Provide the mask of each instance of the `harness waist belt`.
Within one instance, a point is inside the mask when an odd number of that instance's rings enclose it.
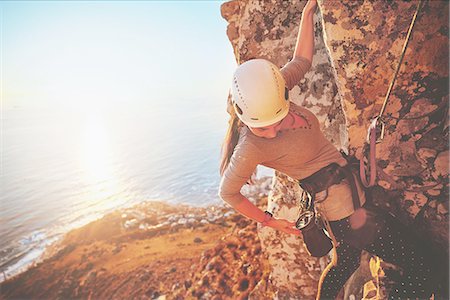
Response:
[[[349,164],[343,167],[342,167],[336,163],[332,163],[309,176],[303,179],[299,180],[299,184],[302,189],[313,196],[317,193],[327,190],[332,185],[341,183],[343,179],[348,179],[352,194],[352,198],[354,207],[354,209],[360,208],[360,201],[358,192],[354,178]]]

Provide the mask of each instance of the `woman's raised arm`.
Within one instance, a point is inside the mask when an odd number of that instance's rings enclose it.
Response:
[[[317,4],[317,0],[309,0],[305,6],[303,10],[298,34],[293,58],[298,57],[303,57],[307,59],[312,63],[312,61],[314,50],[314,26],[313,17]]]

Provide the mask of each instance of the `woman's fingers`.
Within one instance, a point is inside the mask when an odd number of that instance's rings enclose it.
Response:
[[[295,227],[296,223],[297,222],[294,222],[286,221],[288,225],[288,226],[293,227]]]
[[[287,220],[283,219],[275,219],[275,221],[271,227],[282,231],[289,234],[294,234],[298,236],[302,235],[301,234],[301,231],[296,228],[295,227],[295,222],[291,222]]]
[[[298,235],[301,235],[301,231],[299,229],[295,228],[295,223],[297,222],[292,222],[285,220],[286,226],[285,228],[287,233]]]
[[[289,233],[294,234],[296,235],[299,236],[301,235],[301,231],[297,229],[291,229],[291,232]]]
[[[290,234],[294,234],[299,236],[301,235],[301,231],[297,229],[290,227],[288,229],[287,227],[285,232]]]

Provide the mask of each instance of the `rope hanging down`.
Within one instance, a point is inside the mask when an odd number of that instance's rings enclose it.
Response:
[[[416,18],[424,0],[421,0],[414,15],[406,38],[398,65],[388,90],[381,110],[379,114],[371,123],[368,134],[367,139],[370,144],[370,180],[367,182],[364,160],[364,153],[360,161],[360,175],[362,184],[366,187],[370,187],[375,184],[376,174],[375,148],[376,140],[377,123],[381,122],[382,125],[379,143],[384,137],[384,124],[381,120],[398,73],[405,53]],[[338,259],[336,250],[337,242],[328,223],[327,229],[328,229],[333,241],[333,252],[331,261],[322,273],[318,285],[318,292],[316,298],[316,300],[320,299],[320,293],[323,282],[327,274],[333,266],[337,265]]]
[[[370,187],[374,185],[376,180],[376,158],[375,156],[376,144],[382,141],[384,137],[385,129],[385,125],[382,119],[385,110],[391,93],[404,57],[417,16],[422,6],[423,0],[421,0],[418,5],[410,25],[396,70],[390,84],[387,92],[381,109],[379,114],[372,120],[371,124],[368,129],[367,142],[370,146],[369,151],[369,163],[370,175],[369,180],[367,180],[365,164],[364,163],[364,152],[362,155],[360,162],[360,175],[362,183],[366,187]],[[378,141],[376,137],[378,127],[379,128],[380,136]]]

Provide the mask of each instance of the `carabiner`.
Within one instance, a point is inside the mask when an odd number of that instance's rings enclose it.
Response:
[[[296,222],[295,227],[300,230],[302,230],[308,226],[315,218],[315,214],[314,211],[310,210],[304,211],[306,212],[301,213]]]
[[[385,124],[381,117],[377,115],[372,121],[370,126],[369,127],[368,133],[366,138],[368,143],[370,144],[371,137],[371,133],[376,135],[376,143],[380,143],[384,138],[385,132]]]

